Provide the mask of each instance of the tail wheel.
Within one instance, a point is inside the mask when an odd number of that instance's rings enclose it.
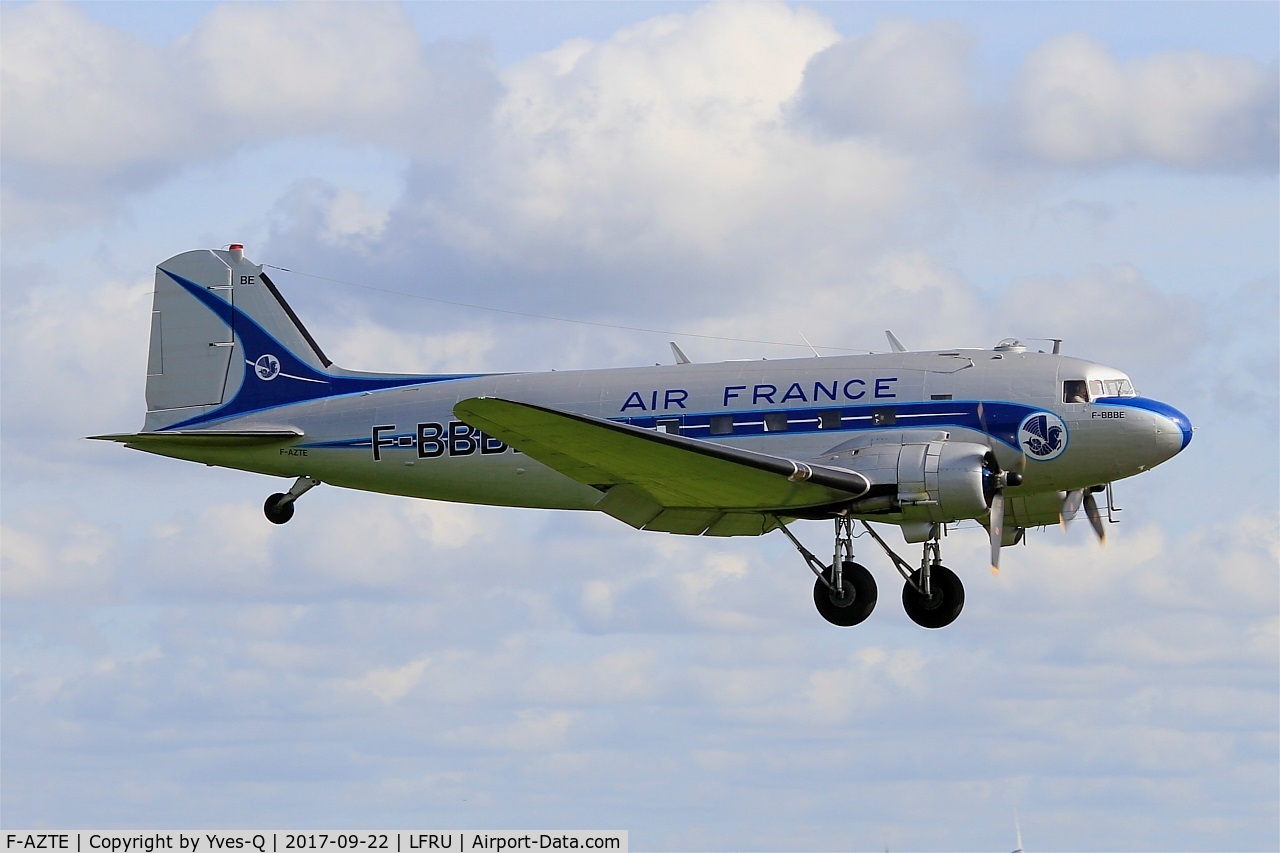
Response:
[[[830,623],[844,627],[856,625],[864,621],[873,610],[878,598],[878,590],[873,576],[863,565],[850,561],[843,561],[841,565],[842,573],[842,592],[838,593],[829,586],[832,580],[831,570],[827,569],[821,578],[815,581],[814,600],[819,613]]]
[[[929,567],[931,594],[927,597],[916,589],[922,584],[922,573],[919,569],[912,573],[910,582],[906,583],[903,590],[903,604],[908,616],[918,625],[928,628],[942,628],[952,623],[962,610],[964,602],[964,588],[959,578],[949,569],[939,564],[935,564]]]
[[[286,523],[293,517],[295,509],[293,500],[287,500],[288,496],[282,493],[276,493],[269,496],[264,503],[264,513],[267,519],[273,523],[278,525]]]

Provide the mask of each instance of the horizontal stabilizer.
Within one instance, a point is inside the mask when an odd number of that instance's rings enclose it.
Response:
[[[201,430],[149,432],[126,434],[89,435],[88,439],[111,441],[142,449],[157,448],[165,446],[174,447],[216,446],[227,447],[248,447],[281,443],[301,438],[304,434],[301,430],[290,428],[264,430]]]

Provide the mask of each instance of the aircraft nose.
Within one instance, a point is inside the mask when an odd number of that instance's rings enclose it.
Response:
[[[1193,434],[1193,427],[1187,415],[1172,406],[1156,401],[1147,401],[1146,408],[1154,414],[1157,443],[1165,459],[1171,458],[1184,449],[1191,441]]]

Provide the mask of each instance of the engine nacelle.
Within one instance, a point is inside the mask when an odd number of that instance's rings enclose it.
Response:
[[[924,509],[930,521],[941,522],[982,517],[989,509],[989,496],[984,487],[984,473],[989,450],[986,446],[965,442],[933,441],[926,444],[902,444],[898,465],[898,502],[903,508],[912,507]]]
[[[990,449],[986,445],[948,440],[948,433],[921,430],[918,435],[902,434],[861,438],[835,449],[819,459],[827,463],[855,470],[867,477],[880,494],[852,505],[853,512],[868,511],[874,505],[881,511],[899,511],[920,521],[945,522],[982,517],[988,512],[995,468]],[[892,499],[874,486],[896,486],[896,494]]]

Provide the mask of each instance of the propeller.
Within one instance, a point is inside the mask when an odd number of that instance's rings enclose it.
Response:
[[[977,415],[990,451],[984,461],[984,472],[990,478],[984,477],[984,485],[989,484],[990,491],[989,508],[989,528],[991,547],[991,570],[994,576],[999,574],[999,557],[1003,542],[1003,533],[1005,509],[1004,488],[1019,485],[1023,482],[1026,463],[1026,454],[1023,450],[1013,468],[1007,471],[1000,469],[991,435],[987,426],[984,403],[978,402]]]
[[[1073,490],[1065,494],[1060,512],[1060,524],[1064,530],[1068,528],[1070,522],[1078,512],[1082,505],[1085,493],[1084,490]]]
[[[1095,486],[1088,489],[1079,489],[1068,492],[1064,499],[1062,508],[1060,512],[1060,522],[1065,530],[1082,506],[1099,541],[1105,545],[1106,539],[1105,529],[1100,511],[1093,493],[1103,488]]]

